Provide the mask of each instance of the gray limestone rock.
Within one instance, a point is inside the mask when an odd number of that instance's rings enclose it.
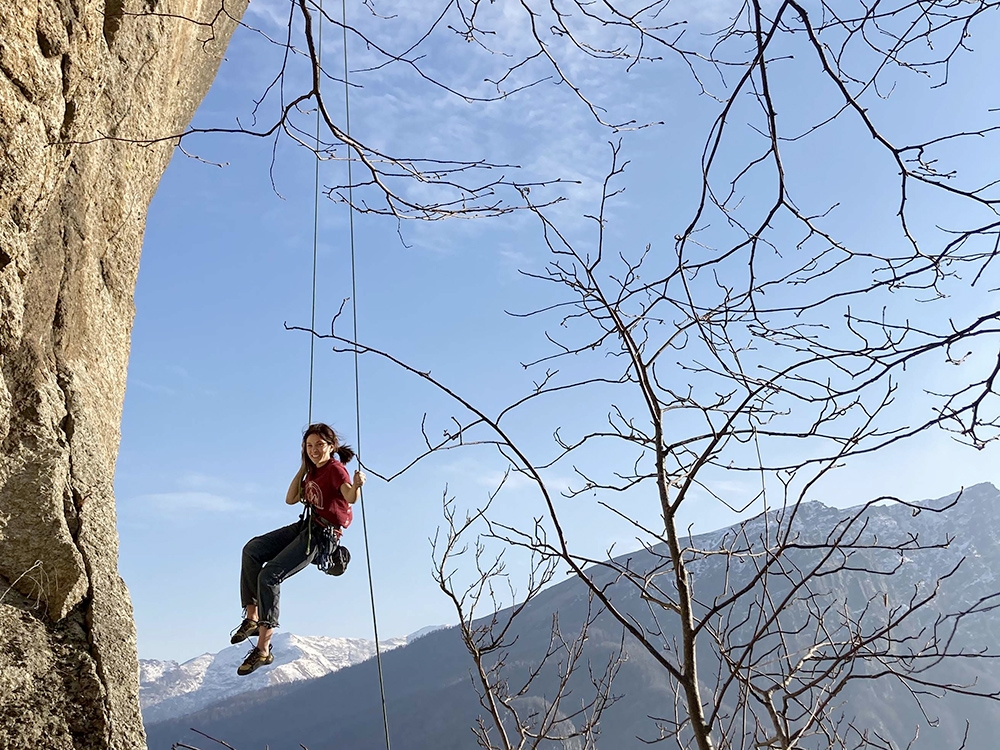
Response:
[[[246,0],[35,0],[0,3],[0,746],[10,750],[50,748],[145,748],[139,708],[134,626],[129,595],[117,571],[117,540],[113,484],[134,308],[133,297],[147,208],[176,142],[166,137],[183,131],[208,88]]]

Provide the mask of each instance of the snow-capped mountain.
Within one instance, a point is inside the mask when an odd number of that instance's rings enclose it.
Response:
[[[702,603],[742,586],[757,569],[747,558],[710,553],[720,548],[735,552],[750,544],[757,550],[783,528],[794,543],[766,588],[772,598],[786,595],[799,571],[816,569],[802,606],[821,603],[825,629],[800,628],[802,607],[787,610],[786,626],[751,641],[770,658],[778,637],[792,653],[815,643],[816,631],[829,641],[839,632],[842,612],[852,626],[864,612],[868,625],[878,626],[881,616],[897,618],[892,648],[914,648],[925,662],[915,679],[956,686],[955,695],[913,688],[902,680],[867,681],[864,670],[877,667],[859,660],[850,670],[863,678],[840,686],[834,714],[879,740],[848,745],[933,750],[944,748],[995,749],[1000,731],[1000,701],[974,698],[961,690],[1000,694],[1000,664],[991,657],[1000,637],[1000,490],[982,483],[948,497],[914,504],[884,503],[864,509],[832,508],[815,502],[803,503],[791,516],[788,509],[775,510],[734,527],[687,539],[690,578]],[[469,747],[469,732],[484,712],[470,675],[471,661],[456,628],[440,631],[385,656],[385,703],[380,702],[374,666],[370,661],[279,692],[260,693],[260,702],[223,701],[200,713],[153,726],[148,734],[149,750],[168,750],[178,742],[198,742],[190,726],[240,747],[369,748],[382,744],[383,709],[408,750],[437,750]],[[642,750],[657,733],[656,717],[668,716],[679,701],[658,659],[623,636],[618,622],[604,615],[595,617],[591,596],[579,580],[571,578],[550,586],[517,616],[503,656],[508,684],[519,686],[552,646],[553,623],[570,638],[587,621],[586,662],[569,683],[575,701],[592,694],[593,666],[620,662],[613,686],[618,699],[601,717],[599,747],[617,750]],[[668,653],[677,641],[675,620],[652,608],[618,572],[594,565],[591,574],[624,613]],[[617,563],[631,571],[664,571],[662,550],[653,546],[616,557]],[[756,595],[739,609],[730,606],[730,644],[745,636],[764,600]],[[523,700],[524,713],[547,710],[555,679],[554,672]],[[828,558],[817,553],[833,536],[844,554]],[[708,639],[699,663],[710,665],[715,641]],[[933,650],[941,646],[957,657],[937,659]],[[739,735],[731,743],[734,748],[753,747]],[[783,661],[761,661],[758,674]],[[900,612],[934,594],[904,618]],[[337,721],[330,723],[330,705],[337,706]],[[852,516],[849,535],[840,536]],[[624,642],[626,659],[618,652]]]
[[[140,660],[140,699],[144,720],[147,725],[192,713],[223,699],[291,682],[317,678],[371,658],[375,655],[375,641],[353,638],[335,638],[320,636],[301,636],[289,633],[277,633],[271,642],[275,660],[273,665],[250,676],[237,676],[236,670],[251,646],[250,642],[228,647],[215,654],[207,653],[180,664],[174,661]],[[383,651],[397,648],[435,629],[431,626],[409,636],[384,640],[380,644]]]

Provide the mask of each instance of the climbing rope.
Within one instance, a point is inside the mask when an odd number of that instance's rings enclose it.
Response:
[[[364,497],[360,495],[358,502],[360,506],[370,597],[386,749],[391,750],[381,653],[378,629]],[[312,278],[311,331],[315,331],[320,188],[320,142],[322,114],[317,101],[316,131],[315,136],[316,155],[314,177],[313,267]],[[358,341],[357,285],[352,167],[352,151],[349,145],[347,150],[349,231],[351,266],[353,341]],[[350,112],[348,50],[348,41],[346,15],[346,0],[342,0],[342,12],[345,113],[345,132],[350,136]],[[359,363],[359,352],[354,348],[354,383],[356,410],[356,441],[359,465],[361,461],[362,450]],[[312,413],[314,378],[314,356],[315,336],[310,336],[309,415],[309,423],[312,424]],[[322,30],[324,14],[322,0],[318,0],[319,19],[317,37],[317,61],[322,65]]]
[[[390,740],[377,620],[372,570],[370,557],[364,498],[362,496],[359,500],[361,510],[362,526],[365,547],[377,665],[381,698],[386,748],[390,750]],[[353,342],[358,342],[357,285],[354,219],[354,212],[351,146],[348,146],[347,168],[348,172],[348,195],[349,227],[351,258]],[[346,18],[346,0],[342,0],[342,18],[344,70],[345,120],[346,133],[350,138],[350,108],[347,23]],[[360,463],[361,446],[359,358],[359,353],[355,345],[354,352],[355,396],[356,406],[356,436]]]
[[[310,331],[316,331],[317,262],[318,258],[320,182],[320,157],[321,113],[320,108],[317,104],[316,119],[315,148],[314,181],[314,209],[312,263],[311,306]],[[309,367],[308,411],[307,424],[312,424],[312,415],[314,384],[315,342],[315,336],[310,334]],[[317,59],[322,61],[322,31],[323,25],[322,0],[320,0],[319,11],[320,9],[317,37]]]

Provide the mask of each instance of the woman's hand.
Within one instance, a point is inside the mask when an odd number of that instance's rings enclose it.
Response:
[[[344,483],[341,487],[341,495],[348,503],[352,504],[356,502],[359,495],[360,489],[366,480],[366,475],[360,469],[355,471],[352,484]]]
[[[290,505],[301,502],[305,503],[302,490],[302,482],[307,472],[304,458],[300,463],[300,467],[290,484],[286,494],[286,503]]]

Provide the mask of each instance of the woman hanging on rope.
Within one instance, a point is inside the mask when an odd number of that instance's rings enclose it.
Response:
[[[342,445],[336,433],[326,424],[318,423],[308,426],[302,441],[302,465],[289,486],[286,496],[286,504],[305,503],[309,511],[304,520],[251,539],[243,548],[240,584],[241,601],[246,617],[232,635],[231,642],[235,644],[257,635],[257,643],[237,670],[241,676],[273,662],[270,644],[273,630],[278,627],[280,583],[313,562],[320,550],[320,540],[324,533],[331,533],[338,543],[343,529],[350,525],[353,515],[352,504],[356,502],[366,477],[361,470],[354,471],[353,482],[345,466],[355,455],[350,446]]]

